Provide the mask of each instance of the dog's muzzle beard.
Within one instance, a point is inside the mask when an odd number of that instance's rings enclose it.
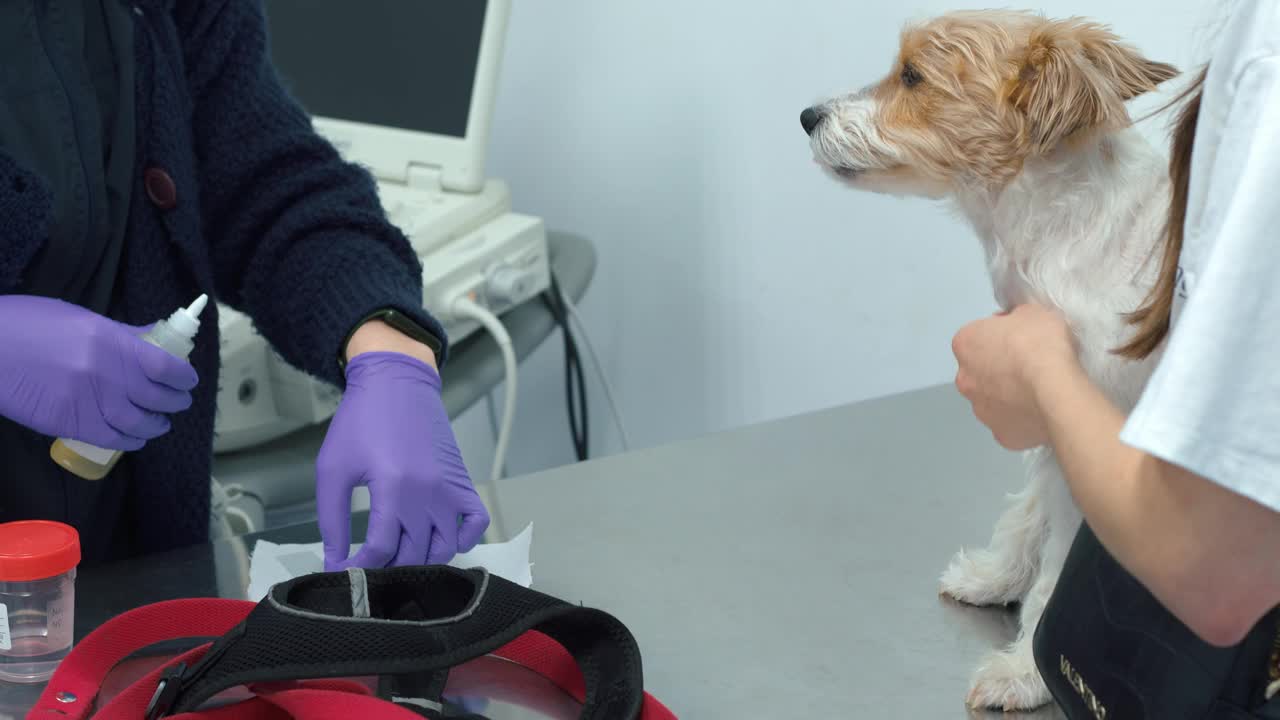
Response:
[[[855,160],[857,150],[847,142],[847,138],[836,132],[820,130],[812,136],[811,144],[815,161],[840,178],[846,180],[856,179],[871,169],[864,164]]]
[[[870,116],[872,108],[870,101],[859,95],[844,103],[850,107],[837,104],[810,107],[801,113],[801,125],[809,136],[814,159],[841,179],[853,181],[869,171],[887,169],[895,165],[880,144]]]

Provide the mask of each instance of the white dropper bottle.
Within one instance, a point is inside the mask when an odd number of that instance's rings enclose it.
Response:
[[[177,357],[187,359],[194,346],[194,339],[200,327],[199,316],[207,304],[208,297],[202,293],[188,308],[179,308],[168,319],[157,322],[141,339],[164,350]],[[84,442],[61,437],[53,443],[50,452],[52,459],[67,470],[87,480],[98,480],[106,476],[123,455],[122,451],[97,447]]]

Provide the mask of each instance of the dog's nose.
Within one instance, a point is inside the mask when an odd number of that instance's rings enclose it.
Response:
[[[800,118],[801,124],[806,134],[811,135],[822,119],[822,115],[816,108],[809,107],[802,112]]]

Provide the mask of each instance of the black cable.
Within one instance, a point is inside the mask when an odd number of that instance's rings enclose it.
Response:
[[[564,337],[564,348],[566,348],[566,356],[571,358],[569,365],[573,373],[573,379],[577,380],[577,418],[581,422],[575,433],[575,449],[580,461],[590,458],[590,434],[591,424],[586,413],[586,381],[582,363],[582,357],[577,347],[577,339],[573,334],[572,325],[556,278],[552,277],[552,291],[559,308],[561,330]],[[566,373],[566,402],[571,408],[574,396],[573,385]]]
[[[566,400],[572,422],[576,418],[577,422],[570,426],[574,436],[576,455],[580,461],[589,458],[589,426],[585,380],[582,362],[567,310],[564,306],[557,281],[552,277],[552,292],[557,307],[558,319],[565,342],[566,368]],[[577,401],[576,413],[574,406],[575,394]],[[576,380],[577,392],[573,391]]]
[[[551,296],[549,292],[544,292],[540,295],[544,305],[563,332],[563,326],[561,322],[560,306]],[[572,401],[568,401],[568,415],[571,437],[575,446],[575,453],[579,450],[577,423]],[[572,358],[566,343],[564,355],[566,392],[568,393],[572,378],[571,367]]]
[[[561,330],[564,344],[566,404],[571,436],[576,456],[580,462],[589,458],[589,428],[587,395],[585,377],[577,344],[569,322],[568,312],[563,303],[560,287],[557,278],[552,274],[550,280],[550,289],[541,295],[544,304]]]
[[[588,407],[587,388],[582,360],[570,321],[570,316],[565,305],[564,295],[554,274],[550,274],[550,288],[560,309],[561,318],[560,322],[563,334],[566,338],[567,346],[573,358],[573,367],[578,389],[579,413],[581,422],[579,442],[581,447],[578,453],[580,461],[590,458]]]

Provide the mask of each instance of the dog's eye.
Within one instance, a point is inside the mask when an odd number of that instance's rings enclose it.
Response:
[[[915,67],[909,63],[904,65],[901,74],[901,80],[905,87],[912,88],[923,82],[923,77]]]

